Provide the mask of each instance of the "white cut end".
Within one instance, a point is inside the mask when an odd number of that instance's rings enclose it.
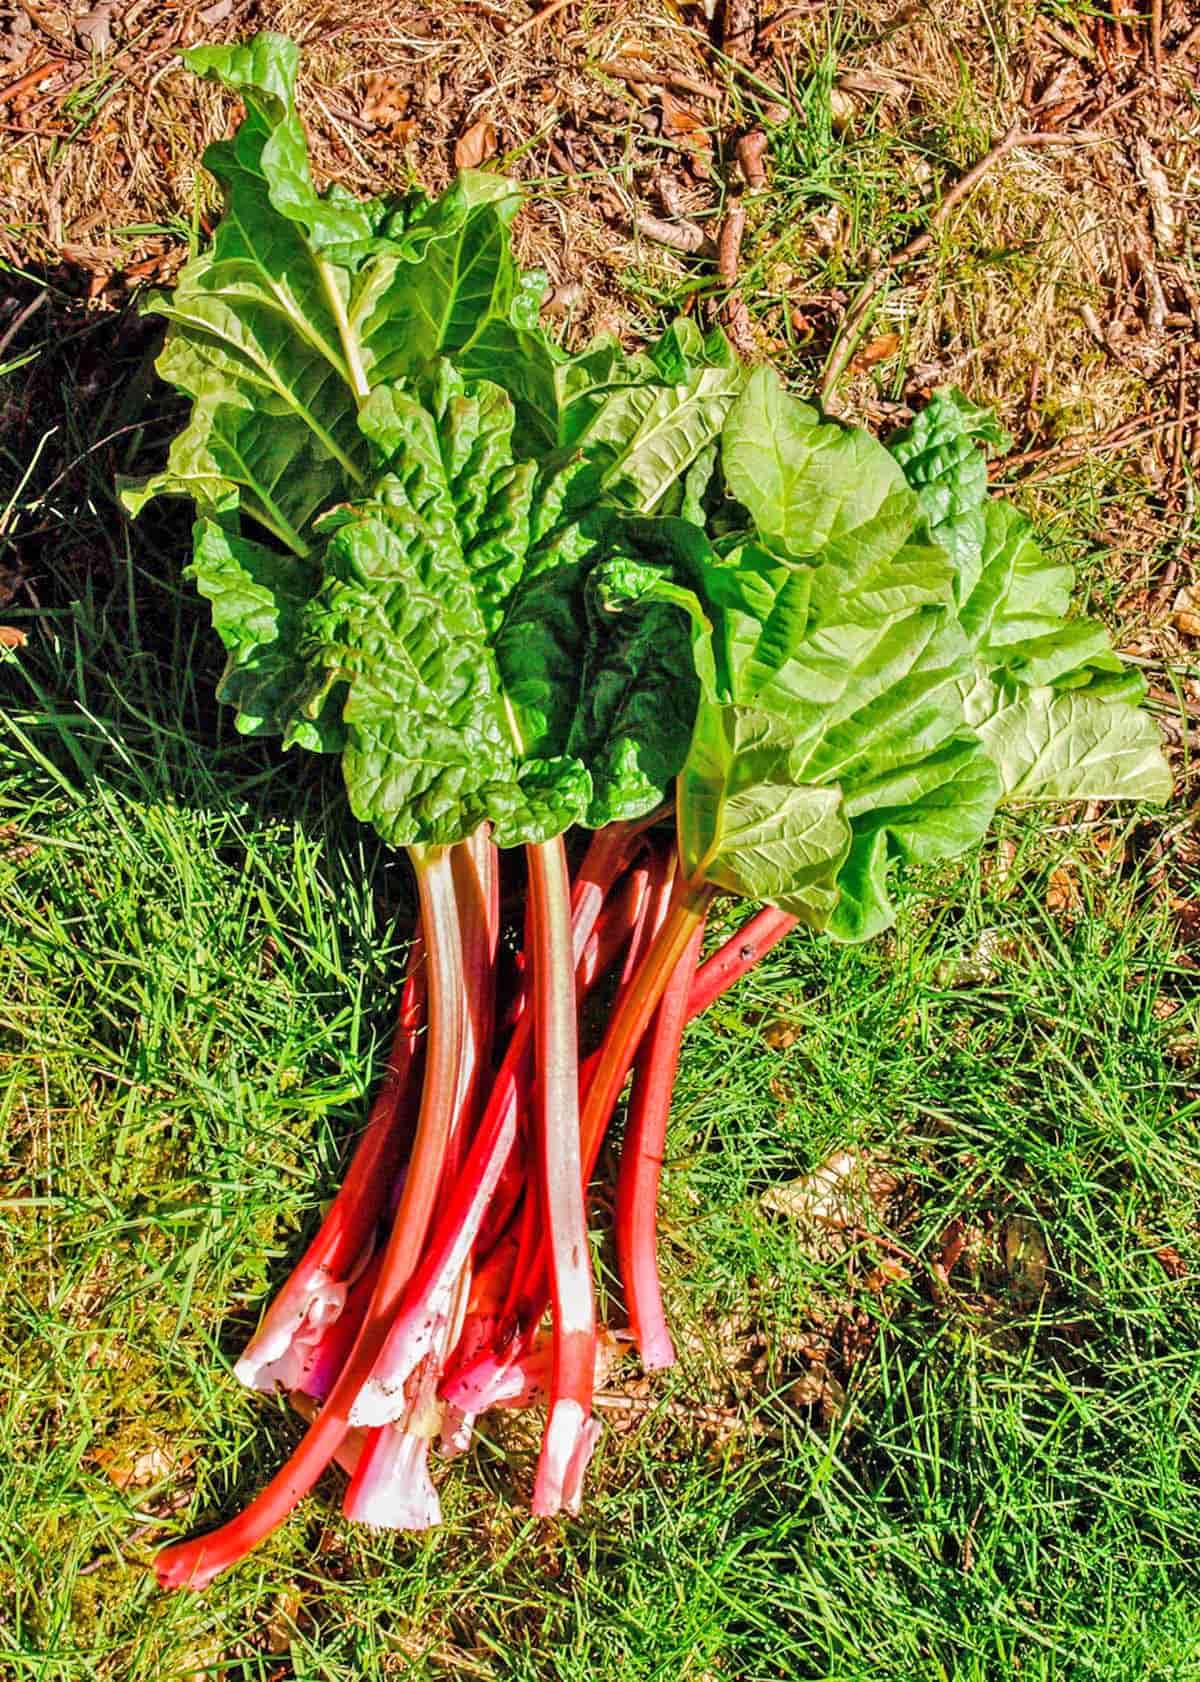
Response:
[[[555,1402],[550,1412],[539,1460],[532,1503],[532,1512],[538,1517],[555,1517],[562,1508],[568,1475],[579,1449],[586,1425],[584,1411],[577,1401],[566,1397]]]
[[[349,1417],[351,1424],[365,1426],[382,1425],[400,1419],[406,1408],[404,1391],[407,1381],[427,1356],[443,1347],[453,1302],[454,1279],[450,1279],[414,1307],[404,1310],[394,1324],[370,1376],[360,1390],[352,1405]]]
[[[440,1500],[428,1472],[429,1439],[388,1426],[377,1438],[369,1439],[367,1449],[347,1492],[343,1509],[348,1518],[378,1529],[423,1531],[441,1523]]]
[[[269,1308],[264,1321],[235,1364],[235,1375],[245,1387],[270,1394],[280,1385],[288,1389],[297,1387],[306,1361],[327,1328],[342,1314],[348,1287],[320,1270],[304,1281],[289,1280]]]
[[[601,1434],[601,1423],[593,1418],[588,1421],[583,1430],[567,1471],[563,1491],[563,1505],[572,1516],[578,1516],[581,1507],[584,1478],[595,1448]]]
[[[446,1406],[439,1444],[439,1453],[444,1458],[454,1458],[466,1452],[470,1446],[476,1414],[453,1406]]]

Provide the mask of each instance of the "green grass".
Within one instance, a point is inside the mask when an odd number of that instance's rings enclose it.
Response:
[[[0,1257],[0,1677],[50,1682],[483,1677],[515,1682],[764,1682],[777,1678],[832,1682],[1181,1682],[1200,1675],[1200,1338],[1195,968],[1143,866],[1155,820],[1004,829],[1012,857],[909,883],[896,935],[857,951],[796,937],[688,1034],[673,1115],[662,1219],[667,1293],[683,1361],[610,1418],[581,1520],[543,1528],[526,1514],[536,1438],[523,1422],[493,1428],[443,1478],[446,1526],[428,1539],[374,1537],[343,1522],[331,1476],[267,1545],[202,1597],[160,1595],[145,1569],[157,1544],[228,1514],[275,1469],[299,1427],[281,1408],[238,1389],[230,1363],[332,1189],[376,1077],[404,959],[410,893],[403,866],[352,825],[327,767],[240,741],[211,699],[219,661],[201,609],[178,579],[187,518],[156,513],[135,532],[118,516],[111,483],[143,447],[138,432],[98,449],[94,441],[141,418],[127,392],[143,341],[91,327],[45,349],[4,462],[0,507],[19,485],[17,532],[34,532],[40,611],[0,614],[30,631],[29,648],[0,669]],[[764,1208],[761,1196],[840,1150],[871,1154],[899,1183],[860,1234],[815,1234]],[[1048,1254],[1043,1290],[1007,1263],[1007,1236],[1037,1232]],[[941,1291],[929,1272],[955,1219],[980,1235]],[[831,1405],[813,1403],[805,1344],[827,1340]],[[871,1289],[886,1238],[908,1253],[907,1278]],[[1053,871],[1075,884],[1071,916],[1045,908]],[[596,1225],[606,1299],[615,1305],[602,1199]],[[33,441],[59,426],[27,479]]]

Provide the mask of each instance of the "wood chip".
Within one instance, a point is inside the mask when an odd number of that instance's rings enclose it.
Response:
[[[863,371],[896,355],[901,345],[901,335],[896,332],[889,332],[871,340],[857,351],[851,361],[851,367],[856,371]]]
[[[756,192],[767,185],[765,158],[768,143],[765,134],[760,130],[755,130],[743,136],[737,143],[736,157],[748,188]]]
[[[1177,221],[1169,183],[1166,173],[1147,140],[1139,136],[1135,142],[1134,151],[1137,172],[1145,188],[1150,205],[1152,230],[1155,243],[1164,253],[1174,253],[1177,237]]]

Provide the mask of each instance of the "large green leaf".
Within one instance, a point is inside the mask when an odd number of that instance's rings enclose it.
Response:
[[[346,689],[344,775],[354,813],[395,844],[441,844],[464,839],[485,819],[493,820],[500,844],[546,839],[580,818],[590,795],[590,778],[579,762],[530,752],[517,732],[491,642],[527,544],[532,465],[512,462],[512,402],[494,386],[469,387],[443,367],[430,407],[402,388],[378,388],[362,412],[363,428],[380,454],[384,469],[370,498],[335,509],[327,519],[326,582],[308,614],[306,654]]]
[[[1004,799],[1016,801],[1055,801],[1105,799],[1168,800],[1174,780],[1163,756],[1161,734],[1151,717],[1126,701],[1113,702],[1086,689],[1060,691],[1045,687],[1018,690],[979,725],[979,737],[1000,775]]]
[[[1114,654],[1103,626],[1072,614],[1073,571],[1045,558],[1028,519],[1011,506],[987,495],[986,466],[977,441],[1007,447],[1007,436],[958,392],[941,392],[889,446],[919,494],[933,532],[953,562],[960,623],[971,650],[972,667],[961,683],[962,716],[992,757],[1004,799],[1045,801],[1090,798],[1166,798],[1172,785],[1157,729],[1136,707],[1145,692],[1143,680]]]
[[[749,540],[720,553],[687,521],[632,522],[628,532],[646,557],[672,556],[672,578],[652,559],[603,569],[611,607],[650,596],[688,614],[701,695],[688,756],[677,783],[677,819],[683,868],[755,898],[768,898],[845,938],[863,938],[892,919],[884,878],[888,858],[947,857],[972,845],[987,828],[999,786],[978,742],[964,738],[960,690],[971,661],[949,599],[949,568],[942,551],[902,539],[895,555],[849,568],[838,559],[807,567],[784,561]],[[858,908],[836,913],[842,876],[857,873]]]
[[[677,767],[694,689],[683,634],[657,609],[614,630],[588,611],[588,579],[621,510],[647,511],[703,490],[724,417],[744,377],[724,338],[680,322],[648,352],[629,356],[612,340],[567,357],[538,326],[544,277],[519,270],[510,245],[518,191],[501,177],[465,172],[443,196],[358,201],[336,189],[315,191],[296,102],[297,49],[267,34],[244,45],[196,50],[187,62],[240,96],[247,112],[237,134],[205,155],[226,205],[210,247],[185,266],[175,290],[150,304],[169,324],[159,372],[193,400],[164,470],[124,494],[132,511],[164,491],[193,496],[201,513],[195,571],[231,657],[221,692],[239,707],[239,727],[316,747],[330,746],[344,705],[346,775],[356,810],[394,840],[455,835],[489,815],[503,841],[555,832],[587,805],[594,822],[656,804]],[[673,708],[656,705],[669,680]],[[290,568],[271,545],[292,551]]]
[[[795,561],[817,557],[857,564],[892,556],[913,530],[918,511],[917,499],[887,451],[866,432],[822,419],[816,409],[786,394],[773,369],[758,368],[730,412],[722,438],[722,462],[728,489],[746,508],[760,541]]]

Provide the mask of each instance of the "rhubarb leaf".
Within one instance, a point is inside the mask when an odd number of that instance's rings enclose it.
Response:
[[[975,406],[953,387],[937,391],[908,427],[890,437],[887,446],[919,498],[933,538],[946,549],[955,566],[957,600],[964,602],[979,580],[985,531],[984,508],[987,498],[987,464],[980,445],[988,444],[1001,453],[1011,448],[1011,439],[998,425],[990,411]]]
[[[869,434],[821,418],[816,409],[787,395],[773,369],[757,368],[730,412],[722,437],[722,464],[729,491],[744,505],[760,541],[787,559],[867,562],[892,556],[914,529],[919,504],[898,466]]]
[[[675,605],[649,600],[632,603],[624,612],[610,612],[606,605],[602,566],[585,591],[589,633],[577,705],[569,737],[569,751],[589,767],[593,788],[586,820],[591,828],[641,817],[662,803],[685,760],[700,689],[694,670],[687,619]]]
[[[1001,779],[1006,801],[1066,801],[1100,799],[1137,799],[1163,803],[1170,797],[1174,780],[1163,756],[1161,733],[1151,717],[1126,700],[1111,701],[1086,689],[1061,691],[1042,687],[1018,690],[978,726],[978,734]]]
[[[308,714],[308,697],[313,679],[299,651],[304,619],[319,582],[319,571],[312,565],[230,532],[219,520],[206,516],[196,522],[193,561],[189,573],[200,593],[211,603],[213,623],[228,653],[227,665],[217,688],[218,699],[234,707],[236,728],[247,735],[288,735],[315,751],[338,751],[345,737],[334,705],[326,692],[313,717]]]
[[[488,818],[501,846],[547,839],[580,818],[592,790],[585,766],[564,757],[531,753],[517,733],[490,637],[503,619],[504,598],[525,553],[534,468],[511,460],[512,404],[496,386],[469,387],[443,364],[429,408],[407,390],[379,387],[363,410],[362,427],[378,452],[382,471],[372,497],[333,510],[321,528],[328,533],[325,582],[307,617],[307,656],[345,689],[343,773],[354,814],[396,845],[443,844],[463,839]]]

